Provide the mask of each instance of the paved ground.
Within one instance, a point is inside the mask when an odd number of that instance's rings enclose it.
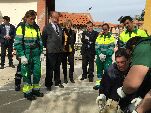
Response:
[[[11,68],[7,67],[6,68],[2,70],[0,70],[0,78],[1,76],[0,85],[0,100],[1,98],[0,105],[0,113],[98,113],[98,108],[95,102],[95,100],[98,94],[98,91],[94,91],[92,87],[93,87],[95,83],[89,83],[88,81],[84,81],[82,82],[78,79],[82,72],[81,67],[81,63],[80,61],[76,61],[75,66],[75,71],[74,76],[76,83],[74,84],[70,83],[66,84],[64,84],[65,88],[61,89],[57,87],[53,86],[51,91],[47,91],[44,86],[45,70],[45,66],[43,62],[42,69],[43,69],[42,74],[43,72],[41,83],[42,87],[42,91],[46,95],[42,98],[38,98],[37,100],[33,101],[32,102],[25,99],[24,98],[22,93],[20,92],[15,92],[14,89],[14,77],[16,69]],[[14,59],[15,64],[16,66],[18,62]],[[63,78],[62,73],[61,75],[62,80]],[[7,62],[6,65],[7,66]]]

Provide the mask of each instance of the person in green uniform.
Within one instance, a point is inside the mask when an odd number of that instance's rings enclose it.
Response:
[[[131,102],[135,104],[135,109],[131,112],[134,113],[145,113],[151,110],[151,71],[150,73],[151,65],[151,57],[150,59],[151,53],[151,37],[146,38],[142,37],[133,37],[127,42],[126,46],[127,50],[131,55],[131,67],[123,83],[123,86],[117,89],[117,91],[118,95],[122,98],[126,97],[128,95],[136,93],[137,96],[143,98],[142,102],[140,98],[136,98]]]
[[[36,23],[35,25],[36,13],[34,10],[30,10],[26,12],[25,17],[25,23],[24,23],[17,28],[16,33],[14,46],[16,50],[18,56],[20,57],[21,61],[21,74],[23,77],[23,83],[24,81],[23,89],[24,97],[28,99],[29,100],[35,100],[37,96],[38,97],[43,97],[43,93],[40,92],[40,87],[39,83],[41,76],[41,62],[40,60],[43,56],[42,52],[43,48],[43,47],[40,34],[39,26]],[[31,80],[31,75],[33,75],[33,80]]]
[[[123,24],[126,29],[120,34],[118,42],[118,47],[124,47],[127,41],[133,37],[137,36],[144,37],[148,37],[148,35],[144,30],[136,28],[136,27],[133,22],[133,20],[130,16],[126,16],[122,18],[120,22],[121,23]]]
[[[94,86],[94,90],[95,89],[99,88],[101,77],[102,79],[103,72],[104,70],[108,70],[107,69],[112,63],[112,56],[114,52],[115,43],[114,45],[115,39],[111,32],[109,32],[110,27],[108,27],[110,26],[106,23],[102,25],[102,31],[103,29],[102,33],[99,34],[96,40],[95,45],[95,49],[97,58],[96,58],[97,74],[98,80],[96,82],[96,86]]]

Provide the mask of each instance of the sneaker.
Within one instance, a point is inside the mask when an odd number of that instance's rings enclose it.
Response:
[[[45,95],[38,90],[33,90],[32,93],[33,95],[39,97],[43,97]]]
[[[24,93],[24,97],[28,99],[27,100],[33,101],[31,100],[36,100],[36,97],[31,93],[28,94]]]

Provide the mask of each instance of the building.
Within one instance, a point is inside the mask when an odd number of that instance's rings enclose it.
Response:
[[[11,23],[15,25],[16,27],[19,22],[20,22],[26,11],[30,10],[34,10],[37,11],[37,21],[40,26],[40,27],[42,31],[43,26],[48,22],[48,12],[53,11],[51,10],[55,10],[55,0],[0,0],[0,7],[1,15],[5,16],[6,15],[10,17],[11,19]]]

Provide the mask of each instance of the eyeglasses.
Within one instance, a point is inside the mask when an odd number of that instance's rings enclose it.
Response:
[[[102,29],[103,31],[107,31],[109,29]]]
[[[29,20],[35,20],[37,18],[31,18],[33,17],[29,18]]]

